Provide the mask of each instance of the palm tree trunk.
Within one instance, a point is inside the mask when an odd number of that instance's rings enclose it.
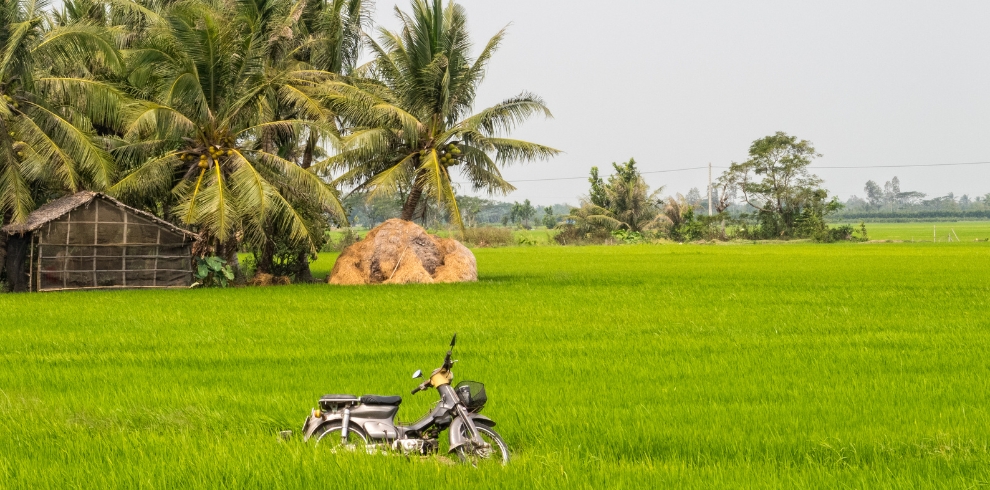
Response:
[[[274,267],[274,259],[275,245],[274,241],[270,239],[266,239],[261,251],[261,255],[257,258],[256,271],[258,273],[262,273],[271,274]]]
[[[306,250],[302,250],[297,257],[297,269],[295,273],[295,282],[300,283],[304,283],[315,282],[311,272],[309,259],[310,255]],[[318,142],[317,137],[315,133],[311,133],[307,141],[301,164],[302,169],[308,169],[311,167],[314,155],[314,151]]]
[[[297,269],[295,273],[295,283],[308,283],[315,282],[310,268],[309,257],[309,252],[303,251],[299,253],[297,260]]]
[[[305,147],[302,161],[300,166],[304,169],[308,169],[311,167],[314,155],[314,150],[317,143],[317,139],[315,134],[311,133],[307,141],[306,147]]]
[[[420,185],[414,184],[414,186],[402,207],[401,219],[408,221],[412,221],[415,212],[419,204],[423,190]]]
[[[0,276],[3,276],[6,269],[6,261],[7,249],[8,235],[5,233],[0,233]]]

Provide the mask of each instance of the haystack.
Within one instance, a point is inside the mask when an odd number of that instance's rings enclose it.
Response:
[[[283,285],[287,285],[291,284],[291,279],[286,276],[275,276],[271,274],[263,273],[257,273],[248,281],[248,285],[264,287],[264,286]]]
[[[473,253],[456,240],[443,238],[428,234],[423,228],[412,222],[396,219],[390,219],[369,232],[364,239],[346,248],[338,258],[328,280],[329,284],[344,285],[367,284],[395,284],[449,282],[468,282],[477,280],[477,266]]]

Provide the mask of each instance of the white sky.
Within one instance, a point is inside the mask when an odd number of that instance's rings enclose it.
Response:
[[[812,141],[823,156],[816,165],[847,166],[917,164],[990,161],[990,3],[985,1],[725,1],[611,1],[459,0],[466,8],[477,48],[500,28],[511,23],[508,38],[493,60],[477,101],[479,109],[527,89],[543,96],[556,116],[553,121],[530,121],[513,136],[557,147],[567,153],[549,162],[512,167],[504,173],[509,180],[585,176],[592,165],[610,169],[610,162],[636,158],[643,172],[714,164],[721,167],[745,159],[751,141],[780,130]],[[990,164],[963,167],[833,170],[817,170],[830,190],[844,199],[853,194],[861,195],[866,179],[884,182],[897,174],[904,190],[918,190],[932,195],[957,194],[981,195],[990,192]],[[577,196],[587,192],[587,181],[517,182],[518,190],[505,199],[577,203]],[[707,170],[646,175],[652,186],[666,185],[668,191],[686,193],[690,187],[706,188]],[[376,16],[381,25],[396,28],[392,6],[407,8],[408,2],[379,1]]]

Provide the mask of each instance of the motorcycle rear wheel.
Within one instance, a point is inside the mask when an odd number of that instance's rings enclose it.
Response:
[[[482,440],[491,445],[491,449],[477,450],[463,446],[459,447],[456,451],[461,462],[471,464],[476,467],[481,461],[497,461],[503,466],[508,464],[510,458],[509,453],[508,446],[499,434],[491,428],[483,425],[475,425]],[[462,431],[465,437],[470,437],[468,427],[463,427]]]
[[[343,440],[341,436],[342,428],[342,424],[338,422],[321,425],[311,436],[316,440],[316,445],[320,447],[329,447],[331,452],[337,453],[339,451],[353,452],[357,450],[366,450],[368,442],[368,438],[360,428],[352,424],[349,425],[348,430],[347,439]]]

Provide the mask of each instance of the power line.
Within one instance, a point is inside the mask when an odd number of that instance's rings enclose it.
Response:
[[[570,177],[554,178],[536,179],[512,180],[512,182],[534,182],[545,181],[568,180],[588,179],[590,176],[582,176],[580,177]],[[671,169],[665,170],[651,171],[639,172],[642,174],[664,173],[691,170],[703,169],[708,167],[691,167],[689,168]]]
[[[586,180],[590,177],[586,175],[587,176],[573,177],[547,178],[539,179],[512,179],[511,183],[520,182],[536,182],[551,181],[574,180]],[[676,172],[709,168],[706,166],[701,167],[693,167],[674,169],[651,171],[640,172],[640,174],[650,174]],[[454,182],[459,184],[463,184],[466,182]],[[717,168],[729,168],[727,167],[714,167]]]

